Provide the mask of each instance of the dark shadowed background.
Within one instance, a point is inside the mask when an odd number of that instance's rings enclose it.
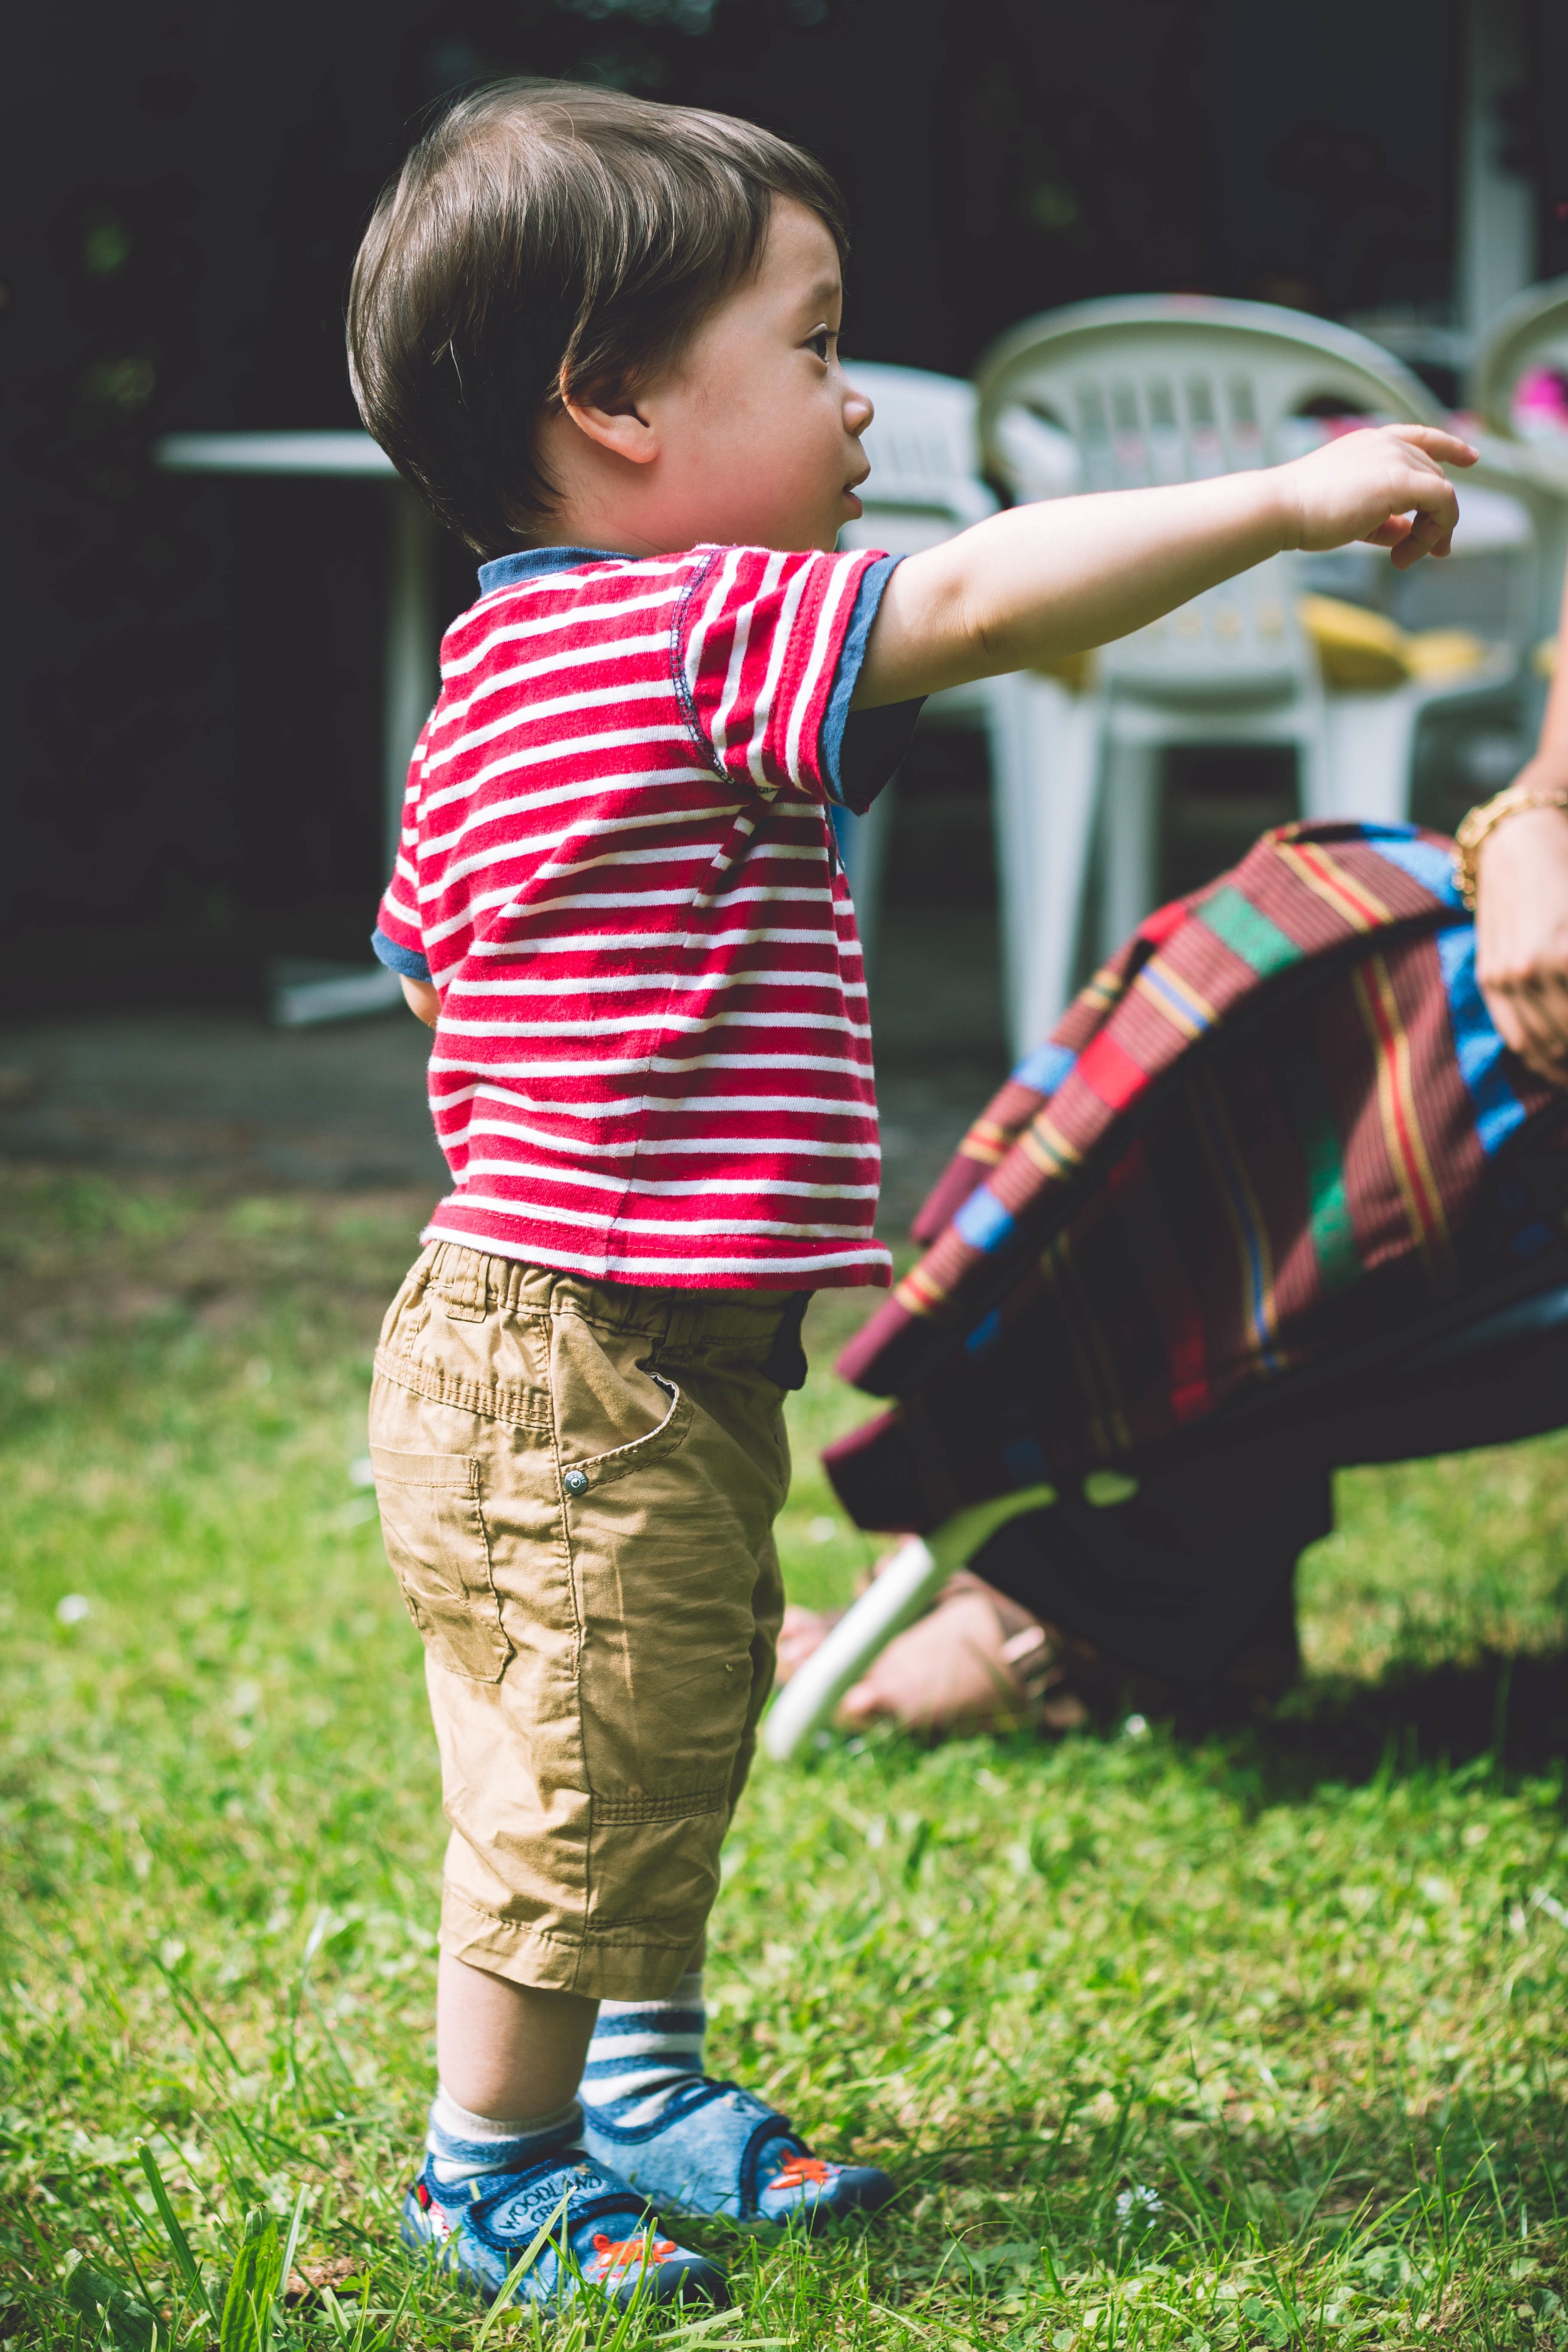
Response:
[[[352,426],[340,321],[351,259],[370,205],[430,107],[478,76],[517,71],[588,79],[752,116],[815,150],[845,184],[855,224],[847,352],[965,373],[994,335],[1029,313],[1093,293],[1196,289],[1407,322],[1441,391],[1455,279],[1455,163],[1466,47],[1459,0],[470,0],[470,5],[132,0],[116,8],[21,10],[9,26],[0,335],[5,404],[6,627],[0,638],[0,887],[11,940],[11,994],[27,1008],[253,998],[269,952],[361,956],[380,878],[380,668],[386,503],[373,483],[217,481],[154,473],[148,449],[169,429]],[[1542,274],[1568,265],[1566,12],[1552,0],[1521,0],[1520,71],[1491,127],[1501,165],[1531,189]],[[986,856],[937,857],[954,777],[951,745],[910,805],[891,877],[893,895],[989,891]],[[453,546],[442,583],[451,611],[471,593],[468,558]]]

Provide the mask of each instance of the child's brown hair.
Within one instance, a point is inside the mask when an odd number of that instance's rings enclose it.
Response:
[[[807,154],[754,125],[716,113],[650,103],[608,89],[513,79],[460,98],[426,134],[379,201],[355,261],[346,320],[352,382],[365,426],[444,520],[482,555],[500,553],[548,528],[552,491],[535,450],[535,422],[562,398],[626,395],[671,363],[706,314],[759,260],[774,196],[794,197],[822,218],[843,255],[847,243],[843,202],[829,174]]]

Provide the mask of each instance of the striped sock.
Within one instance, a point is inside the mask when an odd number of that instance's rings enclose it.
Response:
[[[556,2146],[571,2146],[580,2129],[583,2113],[575,2099],[552,2115],[532,2119],[496,2120],[463,2109],[440,2084],[429,2111],[426,2147],[436,2181],[444,2188],[481,2179],[484,2176],[520,2171]]]
[[[702,1971],[688,1972],[669,2000],[637,2002],[602,2000],[579,2094],[590,2120],[625,2128],[639,2128],[657,2120],[673,2095],[692,2079],[701,2079],[706,2018],[702,2000]]]

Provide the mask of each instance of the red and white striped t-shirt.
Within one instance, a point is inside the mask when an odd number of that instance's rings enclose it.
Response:
[[[835,851],[828,800],[837,796],[825,727],[856,609],[858,656],[868,591],[892,567],[876,555],[702,547],[654,560],[545,549],[483,567],[481,600],[446,634],[440,697],[413,757],[399,858],[378,918],[377,950],[394,968],[431,977],[442,1003],[429,1067],[432,1113],[455,1181],[426,1235],[619,1284],[795,1289],[888,1280],[889,1251],[872,1236],[879,1164],[867,995],[855,917]]]

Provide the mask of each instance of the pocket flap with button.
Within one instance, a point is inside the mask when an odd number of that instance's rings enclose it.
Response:
[[[414,1454],[373,1444],[371,1454],[385,1547],[410,1614],[440,1667],[462,1678],[485,1682],[500,1681],[512,1651],[502,1628],[481,1504],[481,1465],[473,1456]]]
[[[650,1466],[680,1447],[689,1432],[694,1411],[690,1401],[672,1381],[658,1373],[648,1373],[654,1386],[670,1401],[658,1423],[644,1434],[622,1445],[576,1462],[564,1469],[563,1482],[569,1495],[576,1497],[592,1487],[602,1487],[635,1471]]]

